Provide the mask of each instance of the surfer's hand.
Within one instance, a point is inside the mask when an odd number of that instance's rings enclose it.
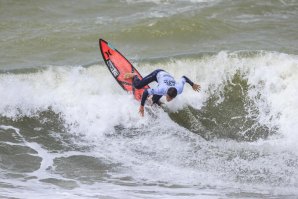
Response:
[[[144,116],[144,106],[140,106],[139,111],[140,114],[143,118]]]
[[[192,90],[199,92],[201,88],[202,87],[198,84],[193,84],[192,88],[194,89]]]

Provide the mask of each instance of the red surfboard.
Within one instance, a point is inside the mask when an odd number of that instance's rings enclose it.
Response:
[[[142,79],[142,77],[140,74],[133,66],[118,50],[113,47],[107,42],[102,39],[99,39],[99,45],[101,52],[103,58],[109,70],[113,76],[123,89],[133,94],[136,100],[141,101],[142,95],[145,89],[149,88],[149,86],[147,86],[141,89],[135,89],[132,84],[132,79],[124,79],[124,75],[127,73],[134,73],[140,78],[138,79]]]

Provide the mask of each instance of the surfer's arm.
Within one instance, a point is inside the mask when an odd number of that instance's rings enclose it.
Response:
[[[148,89],[145,89],[145,91],[143,93],[141,101],[141,106],[144,106],[145,105],[145,101],[146,101],[149,94],[148,91]]]
[[[151,95],[158,95],[162,96],[162,95],[164,91],[164,89],[160,88],[156,87],[158,88],[150,89],[152,88],[146,89],[145,89],[142,95],[141,104],[139,110],[139,114],[140,112],[141,116],[144,116],[144,106],[148,96]],[[159,106],[160,104],[161,106],[161,103],[157,102]]]
[[[201,86],[198,84],[196,84],[191,81],[188,77],[184,76],[181,78],[185,79],[186,82],[191,85],[194,91],[198,91],[199,93]]]
[[[189,77],[183,76],[181,77],[184,78],[186,82],[192,86],[195,84],[188,78]]]
[[[139,112],[142,117],[144,116],[144,106],[146,101],[149,94],[148,89],[145,89],[142,95],[141,104],[139,108]]]
[[[144,106],[148,96],[151,95],[158,95],[163,96],[164,94],[165,92],[166,94],[166,89],[161,87],[158,87],[154,88],[149,88],[144,91],[142,97],[141,102],[141,106]]]

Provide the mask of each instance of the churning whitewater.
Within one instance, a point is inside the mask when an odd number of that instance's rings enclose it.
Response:
[[[189,198],[201,196],[208,198],[241,196],[246,194],[260,197],[289,196],[297,194],[298,161],[297,146],[298,137],[296,133],[297,125],[297,82],[298,56],[280,53],[259,51],[261,52],[221,52],[217,54],[185,58],[174,58],[166,60],[145,61],[137,64],[142,74],[146,74],[160,65],[177,77],[187,74],[196,81],[201,83],[203,89],[200,94],[193,94],[190,87],[186,87],[184,95],[179,96],[176,103],[168,103],[167,111],[154,107],[149,107],[145,118],[140,118],[137,111],[138,103],[130,94],[126,93],[118,86],[110,86],[114,80],[103,64],[84,67],[51,66],[22,72],[0,73],[0,92],[4,94],[0,103],[1,119],[1,184],[3,197],[22,197],[24,191],[32,197],[47,197],[48,190],[52,190],[50,197],[66,198],[70,196],[75,198],[108,196],[112,198],[122,198],[124,194],[129,198],[160,198],[162,194],[172,198],[184,197]]]
[[[231,199],[298,199],[298,55],[298,1],[294,0],[151,0],[90,0],[86,1],[72,0],[34,1],[0,0],[0,198],[57,199],[81,198],[118,199]],[[131,94],[124,92],[109,72],[102,59],[98,45],[98,38],[103,38],[117,48],[137,69],[144,76],[156,69],[164,69],[177,79],[184,75],[201,85],[202,91],[195,93],[189,85],[185,85],[183,93],[162,108],[147,105],[144,118],[138,114],[139,104]]]

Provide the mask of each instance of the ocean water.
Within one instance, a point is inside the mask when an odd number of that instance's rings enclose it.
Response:
[[[298,198],[298,74],[298,4],[296,0],[268,0],[264,1],[250,0],[103,0],[73,1],[0,0],[0,159],[0,198],[60,198],[137,199],[141,198],[176,199],[184,198],[221,199],[291,199]],[[202,86],[201,93],[193,92],[189,85],[185,86],[183,94],[166,105],[166,109],[146,106],[145,118],[141,118],[138,113],[139,103],[120,88],[103,63],[98,46],[99,37],[109,41],[136,66],[141,74],[145,75],[158,68],[163,68],[177,78],[185,75]]]

